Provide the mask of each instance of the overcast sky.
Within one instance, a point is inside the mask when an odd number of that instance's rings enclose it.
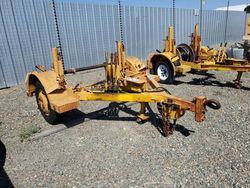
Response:
[[[121,0],[122,4],[125,5],[148,6],[165,7],[172,7],[172,0]],[[176,8],[177,8],[198,9],[200,6],[200,0],[176,0]],[[221,7],[223,7],[227,5],[227,0],[202,0],[205,1],[204,6],[203,4],[204,9],[215,9]],[[57,0],[55,1],[74,2],[79,2],[94,3],[113,4],[118,4],[118,0]],[[230,5],[232,5],[245,4],[250,3],[250,0],[230,0]]]

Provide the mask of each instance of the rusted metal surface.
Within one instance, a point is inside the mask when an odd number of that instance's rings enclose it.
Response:
[[[169,114],[170,116],[169,112],[170,114],[169,110],[170,108],[166,106],[168,105],[163,105],[162,112],[163,130],[162,128],[163,132],[163,135],[166,137],[172,134],[173,134],[173,129],[174,131],[173,124],[170,123]]]

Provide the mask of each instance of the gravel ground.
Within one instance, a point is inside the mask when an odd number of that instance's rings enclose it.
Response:
[[[239,90],[231,87],[226,82],[235,79],[236,73],[215,72],[211,71],[209,76],[188,74],[177,78],[175,85],[162,85],[170,90],[172,94],[189,99],[199,95],[204,95],[210,98],[217,98],[223,106],[219,111],[208,110],[206,121],[199,124],[194,121],[194,115],[188,112],[178,122],[178,130],[171,136],[167,138],[162,137],[156,127],[149,122],[142,125],[137,124],[133,115],[119,110],[119,118],[105,116],[105,109],[110,105],[117,105],[116,103],[100,102],[82,102],[80,110],[66,115],[64,122],[69,128],[57,133],[35,141],[27,141],[21,142],[19,136],[23,129],[36,125],[43,130],[50,129],[53,125],[46,124],[36,106],[35,98],[28,98],[25,94],[25,89],[23,85],[6,89],[0,90],[0,136],[7,149],[7,155],[5,167],[7,173],[16,187],[250,187],[250,121],[249,117],[250,113],[249,101],[250,97],[250,74],[243,74],[244,88]],[[70,83],[81,81],[85,83],[90,83],[103,79],[103,71],[97,70],[66,76]],[[139,110],[139,105],[134,103],[125,103],[121,109]],[[151,104],[152,108],[156,113],[155,104]]]

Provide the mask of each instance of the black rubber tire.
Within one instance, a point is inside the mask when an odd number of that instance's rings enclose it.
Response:
[[[175,78],[174,79],[174,75],[173,71],[167,63],[163,61],[158,61],[155,65],[154,73],[160,77],[160,83],[167,84],[171,84],[173,83]],[[162,78],[158,75],[157,70],[160,65],[161,65],[165,66],[167,71],[168,71],[168,76],[165,80],[161,79]]]
[[[41,83],[39,82],[37,82],[35,88],[35,92],[36,100],[38,107],[38,108],[40,111],[45,120],[50,124],[54,125],[58,123],[60,119],[59,118],[59,114],[53,110],[52,110],[49,102],[48,97]],[[38,101],[38,96],[40,92],[44,92],[43,93],[46,97],[48,101],[48,103],[49,113],[47,114],[42,110],[40,105]]]

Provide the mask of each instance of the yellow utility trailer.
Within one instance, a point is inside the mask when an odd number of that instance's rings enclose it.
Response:
[[[80,105],[80,101],[106,101],[129,102],[137,102],[141,104],[141,107],[137,117],[137,122],[141,123],[149,119],[146,109],[147,103],[157,103],[158,109],[161,114],[163,123],[162,130],[164,136],[172,134],[176,120],[184,115],[185,111],[190,111],[194,113],[196,122],[200,122],[204,120],[207,106],[216,109],[220,109],[220,103],[215,100],[209,100],[203,96],[199,96],[190,101],[172,95],[164,88],[160,87],[157,81],[159,80],[158,76],[148,75],[146,67],[138,58],[126,56],[124,47],[121,42],[117,42],[117,51],[109,56],[106,53],[105,67],[105,80],[86,86],[84,86],[77,84],[73,87],[67,84],[64,74],[64,71],[62,58],[57,48],[52,48],[53,64],[51,70],[47,70],[42,66],[36,66],[39,70],[27,74],[25,82],[27,89],[27,95],[31,96],[35,95],[38,107],[46,121],[53,125],[60,120],[59,114],[78,108]]]
[[[181,60],[181,64],[190,66],[192,70],[197,71],[207,71],[211,70],[220,71],[231,71],[236,72],[238,73],[236,78],[234,81],[235,86],[238,88],[242,87],[241,86],[241,78],[243,73],[245,72],[249,72],[250,70],[250,65],[246,59],[242,59],[228,58],[228,56],[226,52],[226,42],[225,45],[221,44],[218,50],[216,50],[207,46],[202,46],[201,42],[201,38],[199,34],[199,31],[198,24],[195,25],[194,33],[192,33],[191,38],[191,44],[189,45],[185,44],[181,44],[177,46],[177,50],[180,58]]]
[[[237,78],[234,80],[234,84],[239,88],[241,87],[241,82],[242,72],[250,72],[250,65],[247,60],[243,59],[228,58],[226,51],[226,44],[224,45],[221,44],[219,49],[217,50],[201,45],[201,38],[199,35],[198,25],[196,23],[194,32],[191,36],[191,45],[185,44],[181,44],[176,47],[175,39],[173,37],[173,26],[169,27],[169,33],[165,41],[165,48],[161,53],[158,49],[156,53],[150,54],[147,60],[147,65],[151,73],[159,76],[162,83],[173,83],[175,76],[178,72],[183,73],[190,71],[203,71],[205,72],[210,70],[221,71],[231,71],[238,72]]]
[[[161,52],[160,50],[156,50],[156,53],[152,53],[148,55],[147,62],[147,66],[150,70],[150,74],[158,75],[161,83],[165,83],[168,84],[173,83],[175,75],[179,73],[185,73],[191,70],[191,66],[181,64],[180,60],[181,60],[177,54],[176,43],[174,38],[173,37],[173,27],[171,26],[168,31],[168,35],[165,40],[164,39],[165,43],[164,50]]]

